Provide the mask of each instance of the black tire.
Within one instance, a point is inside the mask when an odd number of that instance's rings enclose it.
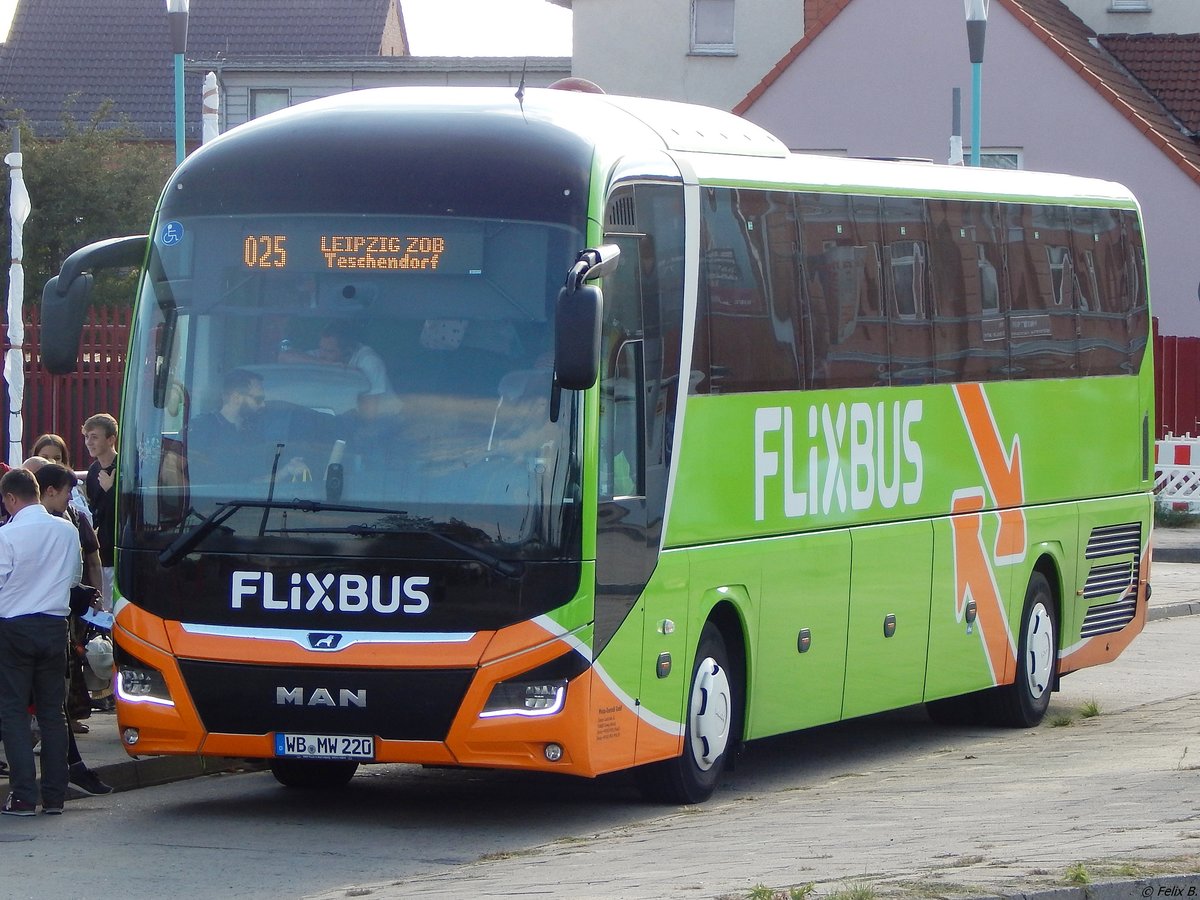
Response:
[[[990,721],[997,725],[1016,728],[1027,728],[1039,724],[1043,719],[1055,688],[1059,645],[1056,605],[1048,580],[1039,571],[1031,575],[1021,614],[1021,628],[1016,661],[1016,675],[1013,683],[995,688],[990,694]]]
[[[345,787],[358,769],[359,763],[351,760],[310,760],[309,759],[271,759],[270,766],[273,775],[280,784],[287,787],[307,789],[332,789]]]
[[[709,621],[702,631],[692,671],[685,720],[683,753],[678,757],[639,768],[636,773],[641,791],[649,801],[677,804],[702,803],[712,795],[738,742],[737,725],[740,721],[741,692],[738,674],[731,669],[726,645],[719,629]]]

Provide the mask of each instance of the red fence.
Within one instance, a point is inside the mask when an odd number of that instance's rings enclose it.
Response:
[[[83,331],[79,372],[57,377],[45,372],[34,349],[40,346],[39,309],[26,309],[26,342],[25,443],[28,451],[34,439],[45,431],[62,435],[70,447],[72,463],[81,469],[88,461],[79,428],[85,418],[97,412],[118,413],[129,333],[130,313],[129,308],[94,308]],[[1159,439],[1167,435],[1200,435],[1200,337],[1160,336],[1155,328],[1154,343],[1156,360],[1155,387]],[[0,433],[7,448],[8,420],[3,416]]]
[[[1169,435],[1200,435],[1200,337],[1186,337],[1162,336],[1155,333],[1155,394],[1158,423],[1158,439]]]
[[[78,469],[86,467],[89,462],[81,435],[81,424],[92,414],[104,411],[118,416],[128,343],[131,311],[127,308],[100,307],[92,310],[83,331],[78,370],[68,375],[52,376],[43,369],[37,349],[40,345],[40,307],[25,309],[25,356],[24,441],[26,454],[31,450],[33,441],[44,432],[60,434],[68,444],[72,465]],[[8,448],[9,422],[5,415],[0,431],[3,435],[3,447]]]

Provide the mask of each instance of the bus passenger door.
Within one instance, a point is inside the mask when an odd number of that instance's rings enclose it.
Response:
[[[933,540],[932,525],[928,520],[857,528],[851,531],[851,575],[849,627],[843,719],[911,705],[923,699],[929,629]]]
[[[626,696],[614,704],[606,690],[593,695],[593,712],[600,724],[630,720],[624,716],[614,716],[612,710],[626,704],[635,705],[640,695],[642,660],[641,648],[644,611],[638,604],[655,564],[657,547],[648,540],[645,445],[645,347],[641,301],[637,275],[637,240],[621,239],[622,258],[617,273],[605,278],[600,388],[594,651],[601,666]],[[600,769],[631,765],[635,756],[636,738],[634,734],[617,734],[612,723],[597,728],[592,762]]]
[[[678,394],[683,290],[683,209],[681,184],[635,184],[616,188],[607,206],[605,242],[619,246],[622,254],[616,271],[605,277],[597,469],[596,601],[594,647],[597,661],[624,695],[621,704],[640,705],[637,741],[614,740],[606,730],[593,748],[597,765],[630,765],[636,752],[656,758],[674,750],[674,736],[663,745],[663,728],[646,724],[646,716],[676,721],[682,690],[675,685],[685,667],[677,664],[671,677],[656,677],[658,655],[665,651],[685,660],[686,575],[664,573],[659,566],[672,428]],[[648,633],[658,640],[650,655],[644,645]],[[606,715],[603,705],[594,711],[601,721]],[[677,621],[678,630],[663,624],[668,620]]]

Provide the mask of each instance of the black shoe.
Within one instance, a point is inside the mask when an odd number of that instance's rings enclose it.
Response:
[[[5,801],[2,809],[0,809],[0,814],[19,816],[32,816],[36,815],[36,803],[17,799],[14,794],[10,793]]]
[[[63,815],[63,803],[56,804],[58,805],[50,804],[51,805],[43,804],[43,813],[50,815]]]
[[[69,782],[84,793],[93,796],[101,796],[113,792],[113,788],[104,782],[91,770],[86,767],[81,761],[70,766],[69,773]]]
[[[6,762],[0,759],[0,777],[7,778],[9,774],[9,768]]]

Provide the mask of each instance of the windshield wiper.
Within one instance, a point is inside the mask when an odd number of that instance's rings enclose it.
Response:
[[[374,513],[387,516],[396,524],[380,526],[356,525],[334,528],[290,529],[290,533],[350,533],[359,534],[390,533],[427,535],[486,565],[494,571],[507,578],[518,578],[525,569],[521,563],[503,559],[432,529],[424,527],[401,528],[401,524],[416,524],[411,518],[390,508],[332,503],[298,499],[290,500],[236,500],[218,503],[218,511],[188,532],[180,536],[159,554],[158,562],[166,568],[173,565],[193,550],[238,510],[262,508],[265,516],[272,509],[283,509],[307,512],[343,512]]]
[[[158,555],[158,562],[165,567],[172,566],[189,553],[245,504],[233,500],[231,502],[217,504],[219,510],[207,519],[194,510],[191,511],[203,520],[189,531],[183,533]]]

